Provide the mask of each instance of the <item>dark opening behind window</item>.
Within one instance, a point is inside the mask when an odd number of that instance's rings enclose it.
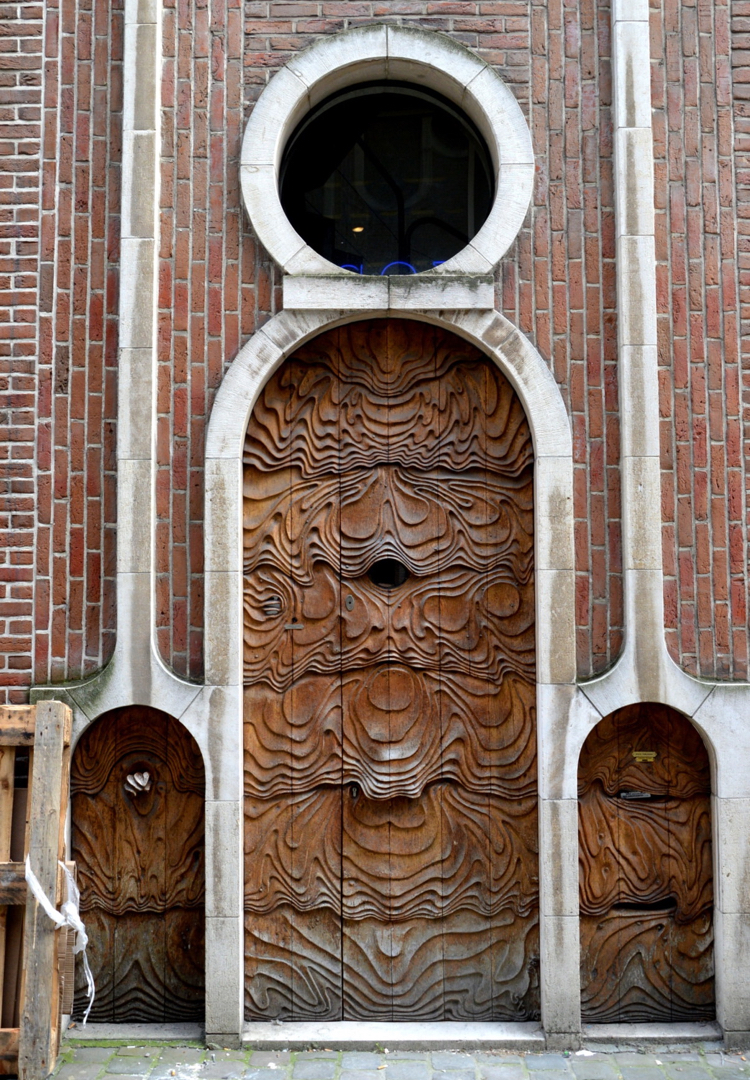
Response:
[[[280,184],[281,202],[290,221],[305,242],[334,264],[365,274],[407,274],[432,269],[461,250],[487,219],[493,196],[493,175],[488,150],[474,126],[455,107],[437,95],[402,84],[392,83],[362,86],[335,96],[322,104],[297,128],[284,153]]]

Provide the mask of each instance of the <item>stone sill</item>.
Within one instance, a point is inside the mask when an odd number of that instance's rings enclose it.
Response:
[[[288,310],[344,310],[348,309],[374,311],[403,310],[493,310],[495,306],[495,290],[493,277],[488,275],[466,274],[427,274],[396,276],[376,276],[348,273],[337,275],[285,275],[283,279],[283,307]]]

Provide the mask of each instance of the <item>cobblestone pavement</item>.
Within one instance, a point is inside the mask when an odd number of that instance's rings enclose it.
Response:
[[[642,1052],[612,1048],[605,1052],[535,1053],[441,1051],[373,1053],[349,1051],[281,1052],[210,1050],[194,1046],[65,1046],[55,1074],[56,1080],[146,1080],[342,1080],[750,1080],[750,1055],[724,1053],[712,1047]]]

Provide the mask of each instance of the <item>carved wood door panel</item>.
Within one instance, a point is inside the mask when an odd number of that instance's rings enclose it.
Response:
[[[90,939],[88,954],[97,989],[91,1020],[114,1022],[132,1021],[169,1022],[201,1021],[204,1014],[204,819],[205,777],[201,753],[193,738],[179,722],[152,708],[131,707],[112,711],[85,731],[75,749],[71,768],[72,850],[77,867],[83,917]],[[78,970],[76,1014],[82,1013],[87,1002],[82,972]]]
[[[477,350],[440,329],[409,321],[371,320],[328,332],[294,354],[265,386],[249,424],[245,455],[244,561],[246,1014],[249,1018],[520,1019],[538,1015],[538,939],[532,451],[529,429],[519,401],[506,380]]]
[[[582,1013],[585,1021],[624,1022],[712,1019],[715,1015],[713,965],[713,899],[709,761],[700,736],[687,719],[665,706],[646,704],[625,708],[602,720],[586,739],[579,763],[579,847],[582,968]]]

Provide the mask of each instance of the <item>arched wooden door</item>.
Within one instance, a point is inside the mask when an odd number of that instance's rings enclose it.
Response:
[[[523,1019],[538,1016],[538,908],[532,451],[529,429],[519,400],[506,380],[476,349],[441,329],[410,321],[372,320],[330,331],[299,350],[266,385],[250,420],[245,451],[244,561],[246,1014],[248,1018]]]
[[[82,915],[90,940],[88,955],[97,990],[90,1020],[106,1022],[142,1021],[157,1022],[202,1021],[204,1014],[204,876],[204,823],[205,777],[201,753],[194,739],[178,721],[152,708],[128,707],[106,714],[85,731],[75,748],[71,767],[72,853],[77,865]],[[85,982],[78,968],[76,1014],[82,1013],[86,1005]]]
[[[663,705],[641,704],[621,709],[599,723],[586,739],[579,762],[579,808],[582,1010],[583,1020],[605,1022],[702,1020],[714,1018],[712,844],[711,837],[709,760],[700,736],[686,718]]]

